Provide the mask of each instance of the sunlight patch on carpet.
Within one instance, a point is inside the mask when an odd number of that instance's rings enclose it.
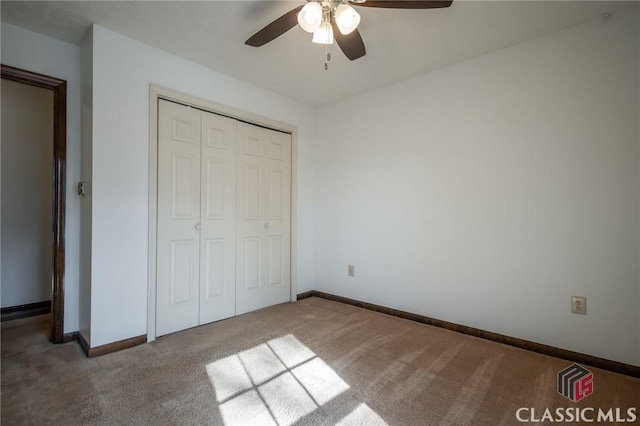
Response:
[[[308,362],[297,367],[292,370],[294,375],[310,394],[319,405],[323,405],[344,392],[349,389],[349,385],[340,378],[336,372],[332,369],[321,359],[316,357]]]
[[[258,385],[267,381],[282,373],[287,369],[267,344],[260,345],[239,353],[239,357],[254,385]]]
[[[223,402],[231,397],[239,394],[252,388],[252,383],[239,358],[236,354],[209,364],[206,366],[206,370],[215,390],[217,402]]]
[[[295,379],[291,373],[286,373],[279,376],[259,387],[258,391],[265,401],[268,408],[271,412],[279,425],[288,425],[292,424],[301,418],[317,409],[317,405],[311,398],[299,382]]]
[[[269,346],[284,364],[288,368],[292,368],[315,357],[317,355],[303,344],[294,336],[290,334],[276,339],[271,340],[267,343]]]
[[[359,405],[350,413],[338,422],[335,426],[354,426],[358,425],[377,426],[386,426],[387,424],[378,414],[365,404],[363,403]]]
[[[255,390],[250,390],[224,403],[219,406],[222,417],[225,425],[277,425],[273,418],[260,397]]]
[[[334,370],[294,336],[289,334],[208,364],[205,368],[215,392],[217,402],[225,425],[290,425],[304,418],[347,391],[350,387]],[[361,404],[341,420],[342,424],[386,424],[383,420],[365,404]]]

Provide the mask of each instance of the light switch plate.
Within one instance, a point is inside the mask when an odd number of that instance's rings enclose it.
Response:
[[[353,277],[355,274],[355,266],[353,265],[348,265],[348,276],[349,276]]]

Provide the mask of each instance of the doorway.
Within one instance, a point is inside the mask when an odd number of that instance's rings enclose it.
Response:
[[[52,77],[4,65],[1,65],[1,78],[12,81],[50,90],[53,92],[53,144],[51,148],[53,153],[53,162],[51,170],[52,206],[52,240],[51,303],[50,330],[50,342],[55,343],[64,343],[64,283],[65,249],[64,243],[65,229],[65,212],[66,198],[65,194],[66,172],[66,81]]]

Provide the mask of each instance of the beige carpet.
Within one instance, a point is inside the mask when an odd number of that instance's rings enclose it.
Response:
[[[538,418],[546,409],[588,407],[625,410],[640,405],[640,380],[592,368],[594,375],[594,393],[576,404],[556,393],[556,373],[572,363],[499,344],[317,298],[308,298],[296,303],[276,306],[224,321],[165,336],[152,343],[94,359],[86,359],[77,343],[54,345],[47,342],[47,315],[2,323],[1,418],[3,425],[165,424],[169,425],[356,424],[366,425],[519,424],[514,414],[519,407],[534,407]]]

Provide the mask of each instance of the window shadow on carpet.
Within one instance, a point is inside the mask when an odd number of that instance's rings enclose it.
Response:
[[[339,397],[351,387],[327,364],[292,334],[288,334],[261,344],[249,349],[208,364],[206,370],[216,395],[216,400],[225,425],[292,425]],[[360,403],[335,424],[342,425],[355,424],[386,425],[383,419],[364,403]]]

